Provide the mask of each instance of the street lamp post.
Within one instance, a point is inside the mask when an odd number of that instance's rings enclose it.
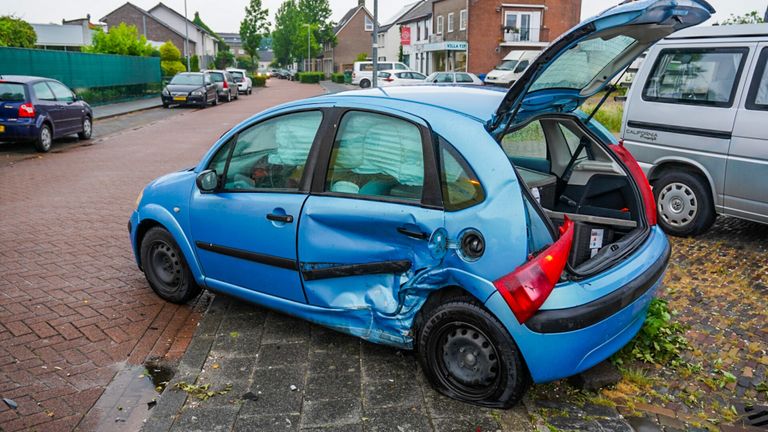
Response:
[[[187,67],[187,71],[190,71],[190,62],[188,32],[187,6],[187,2],[188,1],[184,0],[184,7],[185,29],[185,50]]]
[[[307,25],[308,38],[307,36],[308,41],[307,54],[307,71],[308,73],[311,65],[310,61],[311,57],[311,24],[305,24],[306,27]]]
[[[373,68],[372,81],[372,87],[377,88],[378,65],[378,0],[374,0],[373,34],[372,39]]]

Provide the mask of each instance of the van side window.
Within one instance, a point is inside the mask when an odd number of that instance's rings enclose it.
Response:
[[[643,90],[643,99],[647,101],[725,107],[731,107],[735,98],[736,85],[739,81],[749,48],[687,48],[685,49],[666,49],[661,51]]]
[[[750,88],[746,104],[746,108],[752,110],[768,110],[768,69],[767,65],[768,59],[768,48],[763,48],[761,52]]]

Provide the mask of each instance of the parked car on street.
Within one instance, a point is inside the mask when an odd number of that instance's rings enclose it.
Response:
[[[474,74],[465,72],[435,72],[426,77],[426,83],[437,84],[475,85],[480,86],[484,85],[483,81]]]
[[[219,100],[217,87],[211,76],[208,72],[184,72],[176,74],[163,90],[161,95],[163,107],[167,108],[172,105],[182,106],[187,105],[197,106],[201,108],[205,108],[210,104],[217,105]]]
[[[0,142],[32,142],[38,152],[48,152],[51,148],[54,139],[76,133],[80,139],[87,140],[92,137],[93,115],[90,105],[77,97],[75,93],[62,83],[52,79],[32,76],[0,75]]]
[[[713,26],[690,29],[670,36],[652,48],[635,78],[625,109],[621,135],[627,148],[635,155],[654,187],[659,223],[670,234],[688,236],[703,233],[714,223],[717,213],[768,224],[768,187],[764,184],[768,176],[768,105],[768,24],[751,25]]]
[[[231,68],[227,68],[226,71],[230,73],[237,84],[238,92],[244,94],[248,95],[252,94],[252,81],[248,74],[247,70],[241,69]]]
[[[369,88],[372,83],[373,61],[356,61],[353,66],[352,79],[352,84],[360,86],[362,88]],[[411,69],[408,66],[400,62],[383,61],[378,63],[377,67],[379,71],[394,70],[399,70],[408,71]]]
[[[516,81],[520,78],[528,67],[541,52],[538,50],[513,50],[504,57],[503,61],[485,76],[483,80],[486,84],[507,87],[511,86]]]
[[[386,70],[378,72],[378,78],[377,85],[381,87],[399,86],[406,85],[423,85],[425,82],[426,76],[418,72],[413,71],[391,70]]]
[[[375,342],[415,351],[428,379],[439,392],[460,400],[488,407],[508,407],[520,400],[530,383],[555,380],[587,370],[622,348],[639,330],[668,263],[671,247],[657,223],[651,188],[636,161],[605,128],[577,108],[600,91],[641,52],[673,32],[706,21],[714,10],[704,0],[658,0],[623,3],[581,24],[550,46],[507,93],[483,88],[420,86],[345,92],[285,104],[253,116],[222,136],[194,168],[169,174],[149,184],[139,196],[128,226],[135,258],[154,291],[167,301],[188,302],[204,287]]]
[[[229,72],[222,70],[207,70],[217,88],[218,99],[229,102],[239,99],[239,93],[238,86],[233,77]]]

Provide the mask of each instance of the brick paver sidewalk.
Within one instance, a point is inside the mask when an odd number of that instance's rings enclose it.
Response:
[[[191,110],[151,125],[107,137],[94,145],[70,148],[60,153],[53,152],[0,169],[0,397],[9,398],[18,404],[16,411],[0,401],[0,430],[11,431],[27,429],[59,431],[93,427],[82,419],[120,368],[129,363],[141,364],[149,356],[180,356],[185,350],[199,317],[192,306],[175,306],[162,301],[152,293],[133,260],[125,224],[138,193],[147,182],[163,173],[192,166],[224,131],[250,115],[278,103],[322,93],[322,88],[272,80],[269,87],[230,104],[204,110]]]

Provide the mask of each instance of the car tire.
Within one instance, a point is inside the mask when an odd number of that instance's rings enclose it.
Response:
[[[213,99],[212,105],[215,106],[217,106],[219,104],[219,100],[218,95]]]
[[[708,230],[712,225],[716,218],[713,199],[709,185],[705,178],[693,172],[682,170],[665,172],[653,184],[653,191],[657,209],[657,219],[659,224],[668,234],[681,237],[696,236]]]
[[[43,123],[38,133],[38,136],[34,142],[35,149],[39,152],[49,152],[52,146],[53,136],[51,127],[47,123]]]
[[[252,94],[252,88],[250,88],[247,90],[247,94],[250,95]]]
[[[169,104],[165,103],[163,103],[162,106],[164,109],[168,109],[169,108]]]
[[[420,363],[431,384],[441,393],[449,397],[484,407],[507,408],[517,403],[524,395],[531,382],[529,371],[516,344],[499,320],[473,299],[467,298],[455,298],[427,310],[421,311],[415,327],[417,354]]]
[[[370,88],[371,86],[371,81],[367,79],[364,79],[360,81],[360,87],[364,89]]]
[[[91,139],[92,135],[92,130],[93,124],[91,118],[87,115],[83,120],[83,128],[82,132],[78,133],[78,136],[80,140],[87,140]]]
[[[231,94],[232,93],[227,93],[226,100],[227,103],[231,102],[232,99]]]
[[[236,92],[234,98],[236,100],[240,99],[239,98],[239,92]]]
[[[167,301],[180,304],[185,303],[194,298],[201,292],[201,288],[197,284],[179,247],[171,234],[162,227],[153,227],[143,236],[140,253],[143,271],[150,286],[157,295]]]

